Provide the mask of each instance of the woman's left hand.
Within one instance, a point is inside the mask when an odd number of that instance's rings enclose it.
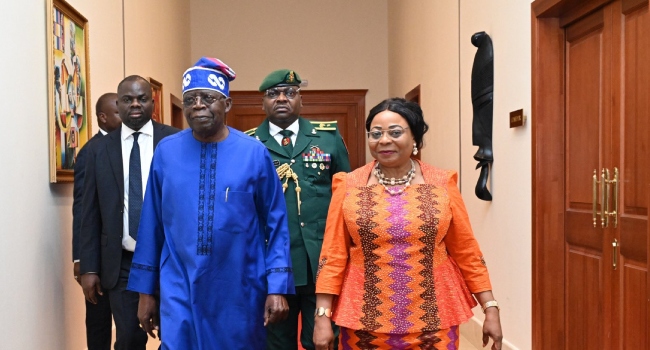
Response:
[[[483,326],[483,347],[485,347],[488,343],[490,337],[493,341],[493,344],[490,350],[502,350],[502,340],[503,336],[500,321],[499,309],[494,307],[490,307],[485,310],[485,318]]]

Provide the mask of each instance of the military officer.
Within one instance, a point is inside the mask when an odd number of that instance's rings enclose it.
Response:
[[[302,328],[300,339],[302,346],[306,349],[315,349],[312,340],[316,310],[315,297],[315,279],[318,261],[322,245],[326,219],[331,196],[331,179],[336,172],[350,172],[348,153],[335,122],[309,121],[300,116],[302,101],[300,93],[301,78],[294,70],[281,69],[271,73],[265,78],[258,90],[264,93],[262,100],[262,107],[268,117],[258,127],[246,132],[262,142],[269,150],[285,191],[291,238],[290,245],[296,289],[296,296],[287,296],[290,309],[289,317],[283,322],[267,326],[267,349],[276,350],[297,349],[298,317],[302,315]],[[334,333],[338,337],[338,326]],[[320,313],[320,317],[329,317]]]

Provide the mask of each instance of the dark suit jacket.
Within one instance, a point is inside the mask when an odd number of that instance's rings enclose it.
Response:
[[[117,284],[120,270],[122,251],[123,221],[124,185],[121,140],[121,127],[98,140],[89,150],[88,159],[84,184],[84,194],[82,204],[82,217],[80,241],[80,274],[91,272],[99,273],[103,288],[110,289]],[[154,122],[154,149],[162,138],[180,131],[172,127]]]
[[[81,225],[82,211],[83,186],[85,173],[86,159],[88,151],[92,144],[103,136],[102,132],[98,132],[82,147],[77,156],[74,168],[74,176],[73,205],[72,209],[73,213],[73,224],[72,247],[72,257],[74,261],[79,259],[79,241]]]

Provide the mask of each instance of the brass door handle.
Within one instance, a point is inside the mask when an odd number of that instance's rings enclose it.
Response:
[[[602,211],[602,216],[604,219],[604,227],[609,227],[610,217],[612,218],[613,227],[617,228],[618,206],[619,182],[618,169],[614,166],[614,178],[610,180],[610,173],[609,169],[604,169],[601,175],[603,184],[605,185],[604,193],[602,194],[603,202],[605,204],[601,204],[604,208],[601,207]],[[610,211],[610,201],[611,185],[614,184],[613,203],[613,209],[614,210]]]
[[[601,168],[600,181],[598,181],[598,174],[596,169],[594,169],[592,179],[592,213],[593,227],[597,227],[597,216],[600,216],[601,225],[602,229],[609,226],[611,216],[613,227],[616,228],[618,223],[619,201],[619,173],[618,168],[614,167],[613,170],[614,177],[610,180],[610,171],[606,168]],[[612,184],[614,185],[613,194],[613,210],[610,212],[610,193]],[[600,185],[600,196],[598,196],[598,185]]]
[[[614,166],[614,178],[611,180],[609,180],[609,169],[607,172],[607,187],[608,187],[607,191],[609,195],[609,188],[610,184],[614,184],[613,208],[613,211],[609,211],[609,203],[607,203],[607,211],[606,213],[608,218],[607,222],[609,222],[610,215],[613,219],[613,227],[616,228],[617,226],[618,209],[619,193],[619,176],[618,169]]]
[[[605,174],[605,168],[601,169],[601,179],[600,184],[601,198],[600,206],[601,212],[600,210],[601,220],[601,227],[603,228],[607,227],[607,214],[606,210],[607,194],[605,190],[606,179]]]
[[[617,239],[613,239],[615,240],[612,243],[613,251],[612,255],[613,269],[615,270],[617,269],[618,261],[618,254],[617,250],[618,246],[618,242]]]
[[[604,168],[603,173],[604,175],[602,179],[605,190],[604,196],[603,209],[603,216],[605,219],[605,227],[609,227],[610,211],[609,213],[610,206],[610,202],[609,198],[610,194],[610,172],[608,168]]]
[[[606,170],[602,169],[601,174],[601,181],[598,181],[597,169],[594,169],[592,179],[592,211],[593,227],[597,227],[597,216],[600,216],[601,220],[601,227],[604,228],[605,226],[605,210],[604,212],[605,194],[604,188],[605,180],[605,171]],[[602,185],[601,186],[600,193],[600,212],[598,209],[598,184]]]
[[[597,171],[598,170],[594,169],[592,179],[592,211],[593,227],[595,228],[597,225],[597,183],[598,185],[597,176]]]

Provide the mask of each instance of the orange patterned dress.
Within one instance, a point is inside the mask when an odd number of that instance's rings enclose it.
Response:
[[[375,163],[371,163],[348,174],[338,173],[333,177],[333,192],[318,269],[316,292],[336,295],[333,307],[333,320],[340,326],[349,329],[341,331],[344,348],[374,349],[386,348],[407,349],[418,342],[419,348],[456,349],[458,342],[458,325],[466,321],[473,315],[470,309],[477,304],[471,294],[492,289],[483,256],[473,234],[465,207],[457,185],[457,174],[419,162],[425,184],[413,184],[400,194],[392,196],[380,185],[366,185]],[[427,341],[436,347],[427,347]]]

